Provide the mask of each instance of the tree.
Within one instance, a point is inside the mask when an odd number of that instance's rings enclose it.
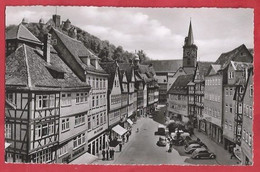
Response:
[[[117,60],[121,62],[123,60],[121,58],[123,53],[123,49],[122,46],[118,46],[115,50],[112,58],[114,59],[112,60]]]
[[[151,60],[149,58],[143,50],[138,50],[137,54],[140,60],[140,63],[142,63],[146,61]]]

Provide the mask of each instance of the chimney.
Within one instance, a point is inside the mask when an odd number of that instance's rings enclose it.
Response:
[[[57,14],[53,15],[53,20],[55,27],[56,28],[60,27],[60,17],[61,19],[60,15],[55,15]]]
[[[91,65],[90,60],[91,57],[87,57],[87,66],[90,66]]]
[[[49,34],[45,34],[44,37],[44,43],[43,56],[44,60],[48,63],[50,63],[50,53],[51,39],[52,35],[48,33]]]

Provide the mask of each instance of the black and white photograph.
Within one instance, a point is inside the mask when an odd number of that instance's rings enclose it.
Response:
[[[254,111],[253,105],[254,51],[254,10],[249,8],[164,8],[69,6],[7,6],[5,10],[5,115],[5,152],[4,157],[5,163],[120,165],[226,165],[231,166],[254,165],[253,127]]]

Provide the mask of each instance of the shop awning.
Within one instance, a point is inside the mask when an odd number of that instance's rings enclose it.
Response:
[[[127,131],[127,130],[119,125],[117,125],[111,129],[121,136],[125,134]]]
[[[133,125],[133,123],[131,119],[127,119],[127,122],[131,125]]]
[[[7,148],[12,144],[10,143],[5,142],[5,149]]]
[[[98,157],[89,153],[85,152],[87,153],[85,153],[79,157],[74,160],[69,163],[71,164],[90,164],[96,160],[98,159]]]

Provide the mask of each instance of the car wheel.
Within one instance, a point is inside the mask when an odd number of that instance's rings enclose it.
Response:
[[[215,159],[216,158],[215,155],[211,155],[210,157],[211,159]]]
[[[195,155],[195,159],[199,159],[199,158],[198,154],[196,157]]]

